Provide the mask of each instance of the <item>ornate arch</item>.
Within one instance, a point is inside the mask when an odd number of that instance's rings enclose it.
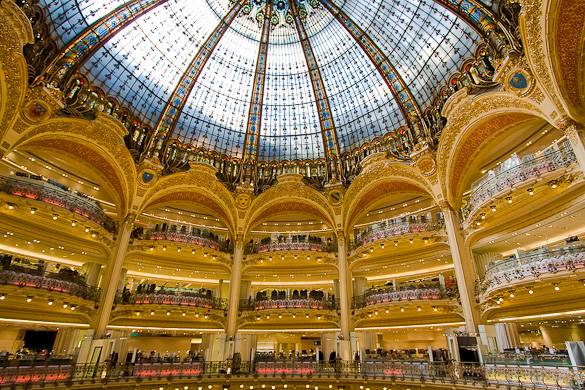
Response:
[[[203,206],[216,213],[221,218],[228,228],[231,235],[233,236],[235,232],[237,214],[234,200],[232,195],[215,177],[212,169],[197,169],[192,168],[191,170],[163,177],[157,180],[150,189],[147,190],[140,203],[136,207],[137,213],[139,214],[148,209],[175,201],[182,201],[195,203]]]
[[[585,118],[585,56],[583,55],[585,47],[585,0],[521,0],[522,10],[520,17],[520,23],[528,61],[535,76],[546,91],[549,97],[558,109],[572,116],[575,120],[583,122]]]
[[[465,168],[478,150],[485,142],[502,133],[507,128],[512,125],[529,119],[538,118],[549,121],[534,103],[527,99],[506,92],[495,92],[474,96],[452,96],[458,101],[453,101],[444,108],[444,114],[447,118],[447,124],[441,134],[437,154],[438,175],[443,195],[452,206],[456,205],[461,194],[460,188]]]
[[[333,211],[329,205],[325,196],[314,189],[307,186],[300,181],[283,181],[263,193],[254,200],[246,214],[244,225],[244,235],[245,237],[249,230],[268,217],[277,213],[289,211],[296,211],[303,212],[317,216],[321,218],[334,229],[335,227],[335,220]]]
[[[27,64],[23,54],[23,46],[34,43],[33,31],[30,23],[24,14],[13,1],[0,2],[0,36],[0,156],[3,149],[8,149],[9,145],[4,142],[4,137],[19,109],[23,105],[28,85],[28,75]]]
[[[40,148],[56,150],[65,153],[79,159],[80,163],[86,165],[102,178],[118,201],[118,211],[121,217],[127,213],[136,188],[136,170],[131,156],[126,148],[122,137],[125,131],[120,123],[106,115],[101,114],[93,121],[75,118],[53,118],[30,127],[22,133],[20,137],[13,145],[13,149]]]
[[[344,224],[344,231],[348,231],[353,225],[356,219],[366,208],[385,194],[393,193],[416,192],[426,194],[436,200],[431,184],[428,179],[421,174],[414,166],[388,160],[381,160],[367,166],[361,174],[352,182],[345,195],[345,199],[342,213]]]

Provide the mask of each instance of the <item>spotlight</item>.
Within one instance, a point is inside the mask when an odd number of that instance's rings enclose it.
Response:
[[[84,229],[85,232],[88,233],[90,232],[90,227],[86,226]]]
[[[10,210],[14,210],[16,207],[17,206],[13,203],[8,203],[7,206],[8,204],[8,209]]]
[[[36,213],[37,209],[33,207],[31,207],[30,211],[31,212],[29,213],[34,215]]]
[[[6,295],[4,294],[0,294],[0,300],[5,300],[6,299]]]
[[[170,316],[171,312],[170,314],[170,311],[167,311],[166,314],[168,316]]]
[[[150,312],[151,317],[152,315],[153,317],[155,313],[152,309]]]
[[[72,219],[71,226],[74,227],[77,225],[77,221],[73,220]]]
[[[53,220],[57,220],[58,218],[58,214],[53,214],[52,217]]]
[[[530,196],[533,196],[534,194],[534,189],[532,188],[528,188],[527,191]]]
[[[495,212],[496,210],[496,206],[495,205],[491,205],[490,208],[492,212]]]
[[[404,307],[401,307],[400,310],[402,312],[406,311],[405,310]]]
[[[48,301],[48,305],[51,306],[53,305],[54,301],[54,299],[49,299]]]
[[[71,311],[72,311],[76,310],[77,306],[78,305],[71,305],[70,307]]]
[[[506,196],[506,200],[510,205],[512,202],[512,198],[513,197],[509,196],[507,198]]]
[[[553,189],[556,189],[558,186],[558,182],[557,180],[552,180],[549,184],[551,185],[549,186]]]
[[[26,301],[28,303],[32,302],[33,297],[31,296],[27,296]]]
[[[481,213],[480,216],[482,220],[485,220],[485,216],[486,218],[485,213]]]

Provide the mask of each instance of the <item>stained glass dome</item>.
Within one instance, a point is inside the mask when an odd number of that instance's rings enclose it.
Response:
[[[142,121],[184,143],[210,149],[236,157],[251,153],[259,160],[292,160],[322,158],[329,151],[344,153],[376,137],[409,124],[417,110],[424,110],[452,73],[475,52],[482,38],[475,28],[455,11],[462,8],[473,21],[483,22],[469,1],[443,0],[160,0],[41,0],[50,18],[51,34],[64,54],[63,71],[74,69],[85,75],[91,83],[126,106]]]

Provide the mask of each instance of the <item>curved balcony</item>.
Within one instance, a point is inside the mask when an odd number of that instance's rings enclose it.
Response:
[[[457,297],[457,290],[454,288],[444,289],[438,285],[436,286],[432,286],[416,288],[406,288],[395,291],[391,288],[371,290],[360,296],[353,297],[352,307],[355,309],[360,309],[368,306],[395,302],[399,302],[419,300],[431,300],[452,299]]]
[[[383,223],[379,226],[367,231],[356,238],[353,248],[358,248],[365,245],[371,244],[375,242],[385,240],[394,237],[406,235],[410,234],[427,233],[442,231],[444,227],[444,223],[442,222],[404,222],[395,224]]]
[[[301,251],[324,252],[334,252],[337,250],[337,246],[335,242],[328,243],[316,237],[309,236],[304,238],[292,239],[289,237],[284,238],[274,241],[255,243],[247,243],[245,250],[245,254],[254,254],[284,251]]]
[[[539,177],[545,174],[569,167],[572,163],[576,162],[576,157],[567,140],[564,143],[547,148],[543,153],[538,155],[534,154],[524,156],[522,159],[514,158],[508,160],[494,169],[472,184],[467,205],[462,210],[463,216],[465,220],[494,198],[507,192],[516,185]]]
[[[97,302],[99,298],[100,289],[87,285],[82,277],[74,277],[68,274],[52,273],[39,273],[37,274],[27,273],[21,270],[4,270],[0,272],[0,284],[34,288],[66,294]]]
[[[259,311],[266,310],[289,309],[329,310],[334,310],[338,309],[338,302],[333,298],[324,298],[320,299],[306,298],[284,298],[284,299],[248,300],[241,300],[239,308],[243,311]]]
[[[137,305],[168,305],[203,308],[209,309],[224,310],[227,308],[227,300],[214,297],[208,294],[204,294],[197,291],[191,290],[165,289],[161,289],[156,291],[145,291],[138,293],[126,290],[116,298],[116,303],[120,304]]]
[[[155,241],[167,241],[198,245],[198,246],[205,247],[224,252],[230,252],[232,248],[229,241],[224,241],[210,235],[207,236],[181,232],[159,231],[153,231],[145,232],[144,239]]]
[[[492,291],[507,287],[512,284],[536,279],[545,274],[555,274],[559,272],[572,271],[585,268],[585,246],[579,246],[571,247],[538,253],[502,261],[495,263],[486,270],[484,278],[479,285],[479,290],[480,294],[488,294]]]
[[[35,200],[40,201],[61,208],[63,208],[86,218],[100,225],[111,233],[115,230],[115,225],[112,219],[108,217],[97,202],[78,192],[73,192],[66,187],[56,182],[50,181],[45,181],[36,176],[28,177],[19,176],[18,178],[5,176],[0,176],[0,191],[13,195]]]

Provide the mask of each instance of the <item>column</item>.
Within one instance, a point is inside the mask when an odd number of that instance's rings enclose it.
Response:
[[[495,323],[496,338],[496,342],[498,347],[499,352],[504,352],[505,349],[510,349],[519,346],[519,336],[516,324],[514,323]]]
[[[583,173],[585,174],[585,129],[577,124],[573,122],[563,129],[566,136],[570,143],[574,153],[575,153],[576,159]]]
[[[459,215],[448,206],[442,208],[445,220],[445,224],[457,282],[458,289],[467,331],[470,333],[477,333],[478,318],[479,316],[476,308],[474,291],[476,274],[470,249],[466,247],[460,224]]]
[[[126,282],[125,278],[126,280],[127,271],[129,271],[125,268],[122,268],[117,286],[117,291],[121,292],[124,289]]]
[[[102,289],[101,293],[97,319],[95,325],[95,339],[99,339],[105,336],[114,300],[123,270],[123,266],[125,255],[127,251],[135,217],[134,215],[128,215],[124,220],[119,227],[118,232],[110,258],[106,267],[102,281]]]
[[[354,295],[356,296],[360,296],[364,294],[367,288],[367,279],[364,277],[357,277],[355,278],[354,279]]]
[[[351,284],[350,273],[347,261],[346,250],[346,240],[343,232],[338,234],[338,260],[339,282],[339,295],[340,313],[341,335],[339,357],[343,360],[351,360],[351,327],[350,323],[351,309],[350,299],[351,295]]]
[[[228,315],[226,331],[226,336],[229,343],[229,347],[227,351],[229,357],[233,356],[235,336],[237,329],[237,325],[238,309],[241,290],[241,282],[242,264],[244,253],[244,247],[242,237],[236,239],[234,250],[233,261],[232,265],[230,283],[228,309]]]
[[[83,270],[85,273],[86,284],[90,286],[97,287],[99,283],[99,281],[101,270],[101,264],[92,262],[88,262],[83,265]]]
[[[220,279],[218,282],[217,293],[216,291],[216,296],[218,299],[222,299],[224,297],[222,296],[223,282],[224,282],[223,279]]]

